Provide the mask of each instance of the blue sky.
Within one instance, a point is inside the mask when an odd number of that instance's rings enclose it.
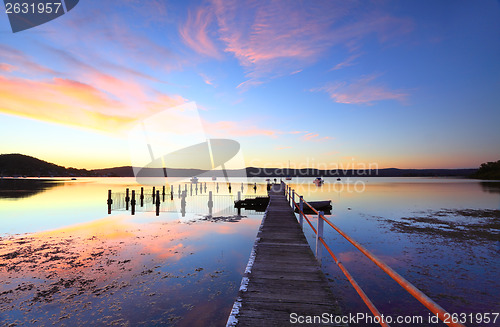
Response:
[[[130,164],[126,132],[134,122],[176,105],[192,101],[196,103],[208,137],[225,137],[239,141],[247,165],[299,166],[320,164],[324,166],[377,163],[380,168],[457,168],[476,167],[482,162],[500,159],[500,3],[496,1],[275,1],[82,1],[72,11],[51,22],[22,32],[12,33],[5,12],[0,13],[0,153],[20,152],[67,166],[97,168]]]

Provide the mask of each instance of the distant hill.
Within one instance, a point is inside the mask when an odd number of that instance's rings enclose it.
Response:
[[[271,178],[283,178],[288,176],[295,177],[371,177],[465,177],[469,176],[477,171],[477,169],[401,169],[393,168],[374,170],[321,170],[310,168],[303,169],[273,168],[269,168],[247,167],[248,168],[237,170],[226,170],[227,176],[241,176]],[[93,170],[97,175],[124,177],[134,177],[133,167],[129,166],[121,167]],[[168,169],[169,177],[188,177],[200,175],[206,171],[195,169]],[[143,168],[140,173],[142,177],[154,177],[163,175],[163,169]],[[208,175],[222,178],[225,174],[220,170],[213,170]]]
[[[393,168],[374,170],[321,170],[310,168],[301,169],[248,167],[240,170],[227,170],[227,176],[243,176],[254,177],[277,178],[289,176],[294,177],[395,177],[467,177],[477,172],[479,169],[401,169]],[[33,177],[44,176],[68,177],[73,176],[77,177],[94,176],[129,177],[134,177],[134,172],[131,166],[116,167],[112,168],[89,170],[83,169],[67,168],[32,157],[20,154],[4,154],[0,156],[0,176],[29,176]],[[206,171],[195,169],[168,169],[169,176],[174,177],[187,177],[196,176]],[[163,175],[163,169],[143,168],[140,173],[142,177],[155,176]],[[209,176],[223,177],[224,173],[218,169],[210,172]]]
[[[82,176],[95,176],[94,172],[83,169],[67,168],[29,156],[20,154],[0,154],[0,176],[21,176],[36,177],[41,176],[46,177],[55,176],[59,177]]]

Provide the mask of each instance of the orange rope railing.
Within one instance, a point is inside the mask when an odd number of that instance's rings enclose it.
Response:
[[[366,256],[401,286],[416,299],[420,302],[446,324],[453,327],[465,327],[461,323],[449,321],[450,314],[421,291],[387,265],[382,261],[336,226],[321,213],[316,210],[306,201],[302,199],[302,203],[307,205],[310,209],[318,215],[318,224],[320,219],[329,225]],[[293,206],[298,209],[300,215],[305,218],[317,237],[317,239],[326,249],[360,296],[363,301],[374,315],[380,318],[380,313],[344,266],[333,253],[330,248],[325,242],[322,235],[318,235],[318,231],[313,226],[308,218],[300,208],[295,201],[295,196],[300,196],[294,191],[292,192],[289,186],[285,184],[287,192],[284,193],[292,200]],[[379,323],[383,326],[389,326],[381,318]]]

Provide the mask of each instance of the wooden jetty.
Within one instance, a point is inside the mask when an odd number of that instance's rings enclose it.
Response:
[[[345,326],[341,324],[336,324],[333,318],[341,313],[337,302],[320,267],[284,194],[284,185],[275,184],[269,191],[270,201],[265,214],[241,284],[238,296],[226,326],[295,326],[299,325],[316,326]],[[316,323],[309,323],[299,324],[301,318],[306,319],[316,317],[329,317],[327,322],[316,320]]]

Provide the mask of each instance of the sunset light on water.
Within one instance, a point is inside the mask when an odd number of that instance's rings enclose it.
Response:
[[[335,1],[252,1],[242,0],[172,1],[4,0],[0,22],[0,325],[10,326],[324,326],[495,326],[499,324],[500,154],[500,92],[500,5],[498,1]]]

